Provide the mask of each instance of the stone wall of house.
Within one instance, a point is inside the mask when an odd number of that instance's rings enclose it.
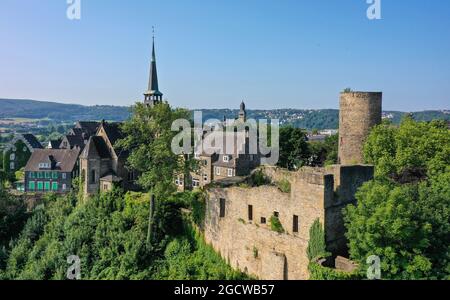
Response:
[[[208,190],[204,230],[206,239],[228,262],[231,266],[261,279],[308,279],[308,259],[306,254],[309,238],[309,231],[314,221],[318,218],[324,226],[328,251],[340,254],[346,251],[342,213],[342,208],[353,202],[356,189],[364,182],[371,179],[373,175],[373,166],[333,166],[327,169],[317,168],[303,168],[295,173],[271,167],[261,168],[274,183],[286,179],[292,184],[290,193],[281,192],[276,184],[249,188],[242,187],[212,188]],[[280,234],[271,230],[270,217],[277,214],[285,232]],[[298,232],[294,232],[294,220],[298,220]],[[221,201],[225,209],[221,213]]]

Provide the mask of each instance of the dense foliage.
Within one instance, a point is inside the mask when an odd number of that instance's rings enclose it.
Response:
[[[172,123],[176,120],[181,119],[185,119],[189,120],[189,115],[188,111],[181,109],[172,110],[170,106],[166,103],[162,103],[153,107],[138,103],[133,108],[133,114],[132,118],[125,122],[122,127],[125,138],[119,141],[116,146],[124,149],[130,152],[128,160],[128,164],[131,168],[141,172],[138,181],[140,186],[146,190],[151,190],[160,200],[177,190],[172,177],[177,173],[186,174],[192,166],[192,160],[181,160],[179,155],[172,152],[171,143],[177,132],[171,130]]]
[[[280,127],[280,155],[278,165],[282,167],[287,168],[291,170],[295,170],[303,166],[307,165],[309,157],[309,153],[308,146],[306,139],[306,134],[304,130],[290,126]]]
[[[290,126],[284,126],[280,128],[280,156],[278,166],[292,170],[296,170],[305,166],[317,166],[321,167],[327,165],[336,164],[338,157],[338,135],[335,135],[327,137],[324,142],[318,141],[308,142],[306,133],[304,130]]]
[[[149,194],[127,193],[117,189],[111,192],[98,195],[83,203],[78,203],[75,193],[64,197],[48,196],[42,205],[36,208],[17,239],[13,239],[11,247],[7,252],[6,266],[1,271],[1,277],[5,279],[65,279],[69,265],[66,260],[69,255],[80,256],[82,279],[223,279],[244,278],[243,274],[234,271],[187,226],[183,225],[180,207],[186,200],[185,194],[182,198],[174,196],[159,205],[155,215],[155,227],[152,247],[148,248],[146,242],[149,206]]]
[[[376,165],[376,179],[365,184],[356,195],[358,206],[350,206],[345,209],[345,218],[351,258],[363,266],[368,256],[377,255],[381,258],[382,279],[413,279],[450,278],[450,133],[445,122],[434,121],[430,123],[416,122],[407,117],[398,128],[385,123],[375,128],[369,136],[364,151],[367,162]]]

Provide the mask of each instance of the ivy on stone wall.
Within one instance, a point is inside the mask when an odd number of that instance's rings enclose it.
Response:
[[[310,237],[307,249],[307,254],[309,261],[315,260],[321,257],[326,257],[329,255],[326,251],[325,234],[319,219],[316,219],[310,229]]]

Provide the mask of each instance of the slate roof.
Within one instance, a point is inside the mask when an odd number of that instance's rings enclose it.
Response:
[[[90,158],[95,157],[112,159],[110,154],[107,146],[103,138],[99,136],[91,136],[82,153],[80,157],[83,158]]]
[[[43,147],[37,139],[33,134],[22,134],[23,138],[30,144],[33,149],[43,149]]]
[[[87,137],[89,137],[96,134],[97,131],[101,123],[100,122],[90,121],[80,121],[76,124],[75,128],[81,129],[83,132],[84,133],[88,135]]]
[[[49,146],[53,149],[59,149],[61,144],[62,140],[58,139],[60,140],[50,140],[49,142]]]
[[[59,171],[64,172],[72,172],[75,167],[78,157],[79,153],[79,149],[70,149],[72,150],[64,149],[36,149],[32,154],[25,167],[25,171],[29,171],[34,172],[44,170],[39,168],[39,164],[45,162],[52,162],[52,166],[51,170]]]
[[[85,146],[83,137],[79,135],[68,135],[64,138],[63,142],[66,141],[68,142],[68,146],[71,148],[74,148],[78,146],[81,149],[85,148],[83,147]]]

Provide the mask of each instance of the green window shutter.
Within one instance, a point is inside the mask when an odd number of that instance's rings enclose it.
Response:
[[[52,172],[52,178],[54,179],[58,179],[58,172]]]
[[[34,181],[30,181],[29,184],[29,189],[30,191],[34,191],[35,189],[35,182]]]
[[[49,191],[50,189],[50,182],[46,182],[45,181],[44,186],[45,191]]]
[[[52,185],[52,190],[54,191],[58,191],[59,186],[58,188],[58,182],[53,182]]]
[[[43,182],[38,182],[37,185],[37,189],[38,191],[42,191],[43,189]]]
[[[50,179],[51,177],[51,173],[49,172],[45,172],[45,177],[46,179]]]

